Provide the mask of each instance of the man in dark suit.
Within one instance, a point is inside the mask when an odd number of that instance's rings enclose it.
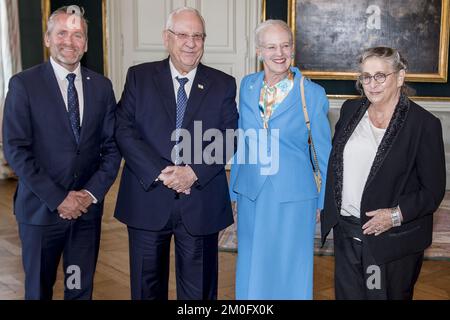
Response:
[[[62,254],[65,277],[64,299],[92,299],[93,281],[99,247],[101,219],[105,194],[114,181],[119,167],[121,158],[114,140],[115,112],[116,105],[111,82],[99,74],[80,66],[80,61],[87,48],[87,24],[78,6],[58,8],[49,18],[45,41],[51,55],[50,61],[19,73],[11,79],[5,104],[4,121],[4,146],[6,158],[19,178],[18,186],[14,198],[14,210],[19,227],[25,276],[25,299],[51,299],[59,262]]]
[[[197,10],[190,8],[180,8],[170,14],[163,36],[165,45],[170,55],[166,60],[138,65],[129,69],[125,87],[117,112],[116,140],[126,162],[123,173],[115,212],[115,216],[128,226],[130,251],[131,291],[132,299],[168,299],[168,287],[170,244],[173,234],[175,241],[177,288],[177,299],[217,299],[218,250],[218,232],[231,224],[233,220],[224,165],[229,158],[221,148],[217,148],[214,163],[202,158],[208,150],[209,142],[201,140],[206,130],[215,129],[223,135],[227,129],[236,130],[238,115],[235,101],[236,85],[233,77],[199,63],[203,54],[205,33],[204,22]]]

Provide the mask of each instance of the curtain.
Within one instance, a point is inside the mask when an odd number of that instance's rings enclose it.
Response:
[[[7,165],[3,155],[2,144],[2,132],[3,112],[4,102],[8,86],[9,79],[13,75],[21,70],[21,61],[20,40],[19,27],[18,4],[17,0],[0,0],[0,179],[8,178],[14,175]]]

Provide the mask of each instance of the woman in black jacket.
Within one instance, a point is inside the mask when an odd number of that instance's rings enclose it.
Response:
[[[404,81],[407,63],[397,50],[385,47],[377,47],[365,50],[359,60],[361,74],[356,83],[362,94],[361,99],[347,100],[341,108],[340,118],[336,125],[328,168],[324,210],[321,214],[322,244],[332,228],[334,233],[335,257],[335,287],[336,299],[412,299],[414,286],[420,272],[424,250],[432,243],[433,214],[444,197],[446,181],[445,158],[440,120],[406,97]]]

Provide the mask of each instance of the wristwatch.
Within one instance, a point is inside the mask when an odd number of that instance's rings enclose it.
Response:
[[[397,227],[401,225],[401,220],[400,211],[398,206],[391,208],[391,215],[392,223],[393,227]]]

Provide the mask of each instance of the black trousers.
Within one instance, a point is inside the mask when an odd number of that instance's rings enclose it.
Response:
[[[166,226],[161,231],[151,231],[128,227],[130,252],[130,264],[131,296],[133,300],[168,300],[168,289],[170,254],[170,245],[173,234],[175,242],[175,257],[177,300],[217,300],[218,264],[218,233],[204,236],[192,236],[186,229],[182,221],[180,208],[176,205]]]
[[[362,228],[359,219],[354,217],[340,217],[340,222],[333,228],[334,236],[335,260],[335,291],[336,299],[341,300],[412,300],[413,296],[414,286],[419,276],[423,260],[423,251],[390,262],[385,264],[377,265],[368,245],[362,241],[356,240],[355,238],[362,239]]]
[[[69,300],[79,299],[84,300],[92,299],[93,283],[99,249],[101,226],[101,218],[90,220],[60,220],[56,225],[42,226],[19,223],[19,234],[22,244],[22,258],[25,274],[25,300],[51,300],[53,296],[53,288],[57,274],[57,270],[61,256],[63,256],[64,280],[64,299]]]

